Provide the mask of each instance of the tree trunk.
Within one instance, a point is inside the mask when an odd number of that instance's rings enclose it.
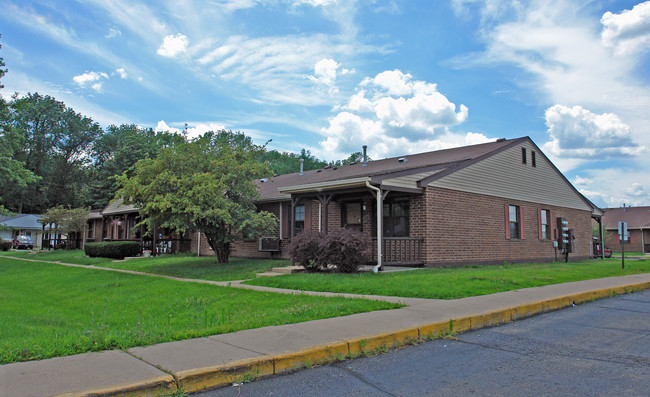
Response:
[[[228,263],[228,258],[230,254],[231,249],[230,242],[225,241],[218,233],[212,233],[204,232],[209,245],[215,253],[217,257],[218,263],[223,264]]]

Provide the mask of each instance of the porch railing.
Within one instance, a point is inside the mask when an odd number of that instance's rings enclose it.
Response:
[[[422,253],[423,239],[418,238],[398,237],[392,237],[388,238],[383,238],[382,251],[383,265],[420,265],[424,264]],[[377,262],[377,239],[373,237],[373,245],[372,249],[373,255],[373,261]]]

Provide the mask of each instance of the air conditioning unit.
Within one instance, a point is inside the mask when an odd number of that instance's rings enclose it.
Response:
[[[259,240],[259,251],[264,252],[275,252],[279,251],[279,238],[275,237],[260,237]]]

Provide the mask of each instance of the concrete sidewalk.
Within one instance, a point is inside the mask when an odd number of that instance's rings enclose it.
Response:
[[[650,273],[582,281],[531,288],[449,301],[438,300],[391,298],[406,303],[407,307],[395,310],[371,312],[336,318],[248,330],[239,332],[136,348],[123,351],[118,350],[4,365],[0,366],[0,396],[55,396],[126,395],[149,396],[170,394],[179,389],[188,392],[249,380],[256,377],[282,373],[320,362],[325,362],[433,335],[443,334],[449,331],[450,320],[453,320],[453,331],[460,332],[500,324],[598,298],[650,288]]]

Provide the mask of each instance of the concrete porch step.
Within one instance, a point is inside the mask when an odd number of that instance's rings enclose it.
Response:
[[[272,272],[280,273],[284,274],[288,274],[304,272],[305,271],[304,267],[300,266],[287,266],[285,267],[276,267],[272,268]]]
[[[306,271],[302,266],[288,266],[286,267],[275,267],[269,272],[258,273],[255,277],[270,277],[279,276],[287,274],[298,273]]]

